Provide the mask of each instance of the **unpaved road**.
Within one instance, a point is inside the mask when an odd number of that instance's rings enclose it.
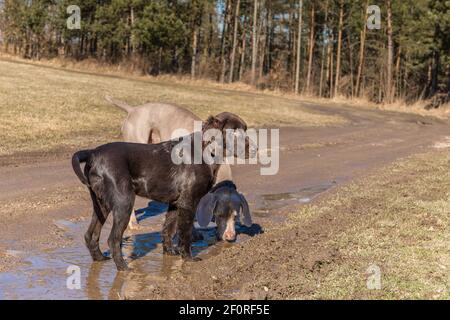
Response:
[[[90,216],[90,203],[87,193],[73,174],[69,159],[71,149],[48,154],[20,155],[0,159],[3,165],[0,169],[0,208],[3,222],[0,226],[0,298],[16,299],[21,298],[122,298],[131,291],[131,296],[141,298],[135,283],[148,287],[171,278],[173,274],[182,273],[188,275],[195,264],[182,264],[179,259],[163,257],[160,242],[160,228],[163,217],[164,208],[154,206],[142,215],[141,229],[134,232],[128,231],[124,244],[124,250],[130,264],[135,271],[127,276],[117,275],[113,263],[95,264],[91,263],[87,250],[83,247],[82,238]],[[276,176],[260,176],[258,166],[236,166],[233,171],[238,188],[248,197],[257,225],[240,236],[240,242],[283,220],[286,214],[292,206],[312,201],[317,196],[354,178],[400,158],[426,150],[450,136],[450,125],[445,121],[416,115],[343,107],[304,104],[314,112],[340,115],[348,120],[348,124],[337,127],[309,128],[281,128],[280,133],[280,170]],[[207,260],[209,255],[221,255],[223,248],[230,245],[218,244],[208,247],[211,231],[205,231],[206,240],[197,244],[195,252]],[[71,265],[81,266],[82,290],[69,290],[66,286],[66,268]],[[161,290],[159,298],[176,298]],[[146,207],[146,201],[139,200],[138,207]],[[102,235],[104,247],[106,231]]]

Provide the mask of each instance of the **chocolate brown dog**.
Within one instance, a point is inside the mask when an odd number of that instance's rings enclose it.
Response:
[[[119,142],[103,145],[93,150],[86,150],[75,153],[72,159],[72,166],[80,181],[89,188],[94,210],[91,223],[85,235],[86,244],[93,259],[99,261],[107,259],[99,250],[99,240],[101,229],[108,215],[112,210],[113,218],[113,225],[108,241],[113,258],[118,270],[124,270],[128,269],[121,253],[121,245],[122,237],[130,218],[136,195],[169,204],[169,208],[163,230],[163,251],[167,254],[180,254],[185,259],[193,259],[191,249],[193,223],[197,205],[202,197],[209,191],[214,184],[220,164],[175,164],[172,160],[172,151],[181,143],[174,140],[152,145]],[[234,114],[229,113],[221,118],[211,117],[204,123],[202,132],[190,135],[193,152],[203,152],[210,145],[207,143],[195,144],[195,135],[204,133],[210,129],[216,129],[222,132],[224,146],[229,147],[226,143],[226,129],[233,129],[247,130],[247,125],[243,120]],[[240,155],[237,147],[234,151],[234,157],[248,158],[257,152],[255,145],[246,137],[244,150]],[[173,246],[172,239],[177,231],[179,238],[179,251]],[[81,168],[81,163],[85,163],[84,174]]]
[[[159,103],[146,103],[142,105],[134,107],[125,102],[113,98],[105,95],[105,99],[112,104],[127,112],[127,116],[122,125],[122,135],[125,142],[138,143],[150,143],[154,144],[180,137],[177,132],[181,133],[180,129],[184,129],[188,134],[194,132],[195,127],[194,125],[195,121],[201,121],[200,118],[185,108],[173,104]],[[231,166],[226,164],[219,167],[216,183],[226,180],[233,180]],[[139,225],[135,213],[133,212],[130,219],[129,226],[130,229],[138,229]],[[215,116],[221,120],[222,114]],[[225,117],[228,113],[224,113]]]

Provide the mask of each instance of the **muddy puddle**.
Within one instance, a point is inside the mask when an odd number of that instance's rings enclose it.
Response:
[[[163,255],[161,241],[161,228],[166,210],[166,206],[152,201],[148,208],[139,210],[137,215],[141,225],[140,229],[132,232],[127,230],[123,242],[123,254],[132,271],[125,273],[118,273],[112,260],[93,263],[83,242],[83,237],[90,220],[73,221],[61,220],[55,221],[55,225],[64,231],[67,237],[74,240],[72,245],[54,250],[46,250],[39,252],[31,252],[8,250],[7,254],[22,261],[15,271],[0,273],[0,299],[125,299],[146,287],[147,289],[160,281],[164,281],[175,273],[184,271],[182,259]],[[239,234],[237,242],[242,242],[262,232],[262,227],[257,223],[268,219],[277,221],[276,210],[288,205],[308,203],[317,196],[333,187],[334,182],[286,193],[261,195],[256,197],[256,201],[252,203],[255,225],[250,228],[238,226],[237,230]],[[221,252],[224,248],[235,245],[216,241],[215,227],[212,222],[208,228],[198,229],[204,239],[193,243],[193,255],[206,259]],[[102,231],[100,247],[108,255],[105,245],[110,229],[110,221],[107,221]]]
[[[277,220],[277,215],[273,213],[277,210],[287,206],[294,205],[305,204],[309,203],[316,198],[316,197],[334,187],[337,183],[334,181],[331,182],[304,188],[295,191],[275,194],[264,194],[257,198],[255,207],[252,211],[252,214],[257,217],[265,217]]]

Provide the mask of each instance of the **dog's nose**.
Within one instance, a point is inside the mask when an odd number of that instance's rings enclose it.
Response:
[[[237,233],[229,231],[231,232],[225,232],[224,235],[224,240],[225,240],[229,242],[234,242],[236,239],[236,234]]]

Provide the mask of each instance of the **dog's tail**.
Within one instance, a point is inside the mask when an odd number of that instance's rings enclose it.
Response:
[[[107,95],[104,97],[106,101],[107,101],[113,105],[129,113],[133,110],[133,107],[128,104],[125,102],[118,100],[117,100],[112,97],[108,95]]]
[[[81,168],[81,163],[85,163],[89,158],[92,152],[91,150],[84,150],[75,153],[72,158],[72,166],[75,173],[82,183],[88,186],[89,186],[89,182],[87,178],[84,174]]]

